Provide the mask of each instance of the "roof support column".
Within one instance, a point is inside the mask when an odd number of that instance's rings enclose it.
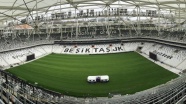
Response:
[[[63,40],[63,32],[62,27],[63,27],[61,22],[60,29],[60,34],[61,32],[60,40]]]
[[[179,30],[181,26],[180,21],[180,8],[181,10],[180,5],[180,1],[178,5],[179,5],[179,24],[178,28]]]
[[[60,40],[64,39],[63,38],[62,31],[62,22],[60,21],[61,22],[60,27],[60,34],[61,32]],[[62,12],[61,9],[61,0],[60,1],[60,17]]]
[[[182,27],[184,32],[185,32],[183,37],[185,37],[186,35],[186,31],[184,27]],[[185,4],[185,11],[186,9],[186,0],[184,0]]]
[[[109,19],[109,14],[108,16],[109,12],[109,6],[107,5],[106,4],[107,8],[107,12],[106,16],[107,16],[106,29],[106,33],[108,34],[108,38],[110,38],[110,32]]]
[[[72,39],[73,34],[74,30],[73,31],[73,26],[71,26],[71,34],[70,38]]]
[[[160,9],[158,5],[158,37],[160,34]]]
[[[35,21],[36,21],[36,27],[35,25],[36,30],[36,34],[39,33],[38,30],[39,29],[38,24],[38,4],[37,0],[36,1],[36,17],[37,17]]]
[[[75,37],[77,40],[78,36],[78,27],[79,23],[78,25],[78,20],[76,8],[73,9],[75,9],[75,13],[76,17],[75,15],[76,19],[76,37]]]
[[[140,17],[140,6],[137,5],[136,7],[137,9],[137,36],[140,36],[141,34],[141,30]]]

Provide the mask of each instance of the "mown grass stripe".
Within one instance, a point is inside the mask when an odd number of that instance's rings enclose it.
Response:
[[[28,81],[32,83],[37,82],[39,86],[42,86],[51,90],[54,90],[61,93],[69,95],[82,97],[87,96],[93,96],[91,97],[100,96],[108,96],[108,93],[131,94],[140,91],[165,83],[170,80],[174,78],[178,77],[178,75],[168,71],[134,52],[128,53],[109,54],[101,55],[77,55],[55,54],[51,54],[47,56],[27,64],[12,68],[7,70],[7,71],[20,77],[23,79]],[[107,83],[100,83],[90,84],[86,82],[86,78],[90,75],[109,75],[111,81]]]

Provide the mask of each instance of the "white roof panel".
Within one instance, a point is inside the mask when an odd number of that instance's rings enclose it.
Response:
[[[90,8],[91,10],[91,7],[102,9],[103,9],[107,6],[114,7],[114,8],[121,7],[125,8],[126,7],[135,8],[137,4],[138,5],[142,8],[149,8],[158,9],[158,6],[161,10],[165,10],[172,11],[173,14],[174,12],[176,16],[177,14],[179,18],[178,12],[178,10],[181,15],[183,19],[186,13],[185,14],[186,7],[185,0],[93,0],[95,1],[89,0],[0,0],[0,22],[2,21],[6,21],[8,16],[7,15],[15,16],[15,17],[19,15],[26,15],[30,12],[28,11],[36,11],[36,9],[40,12],[48,12],[48,10],[51,11],[56,8],[59,9],[59,5],[66,11],[70,11],[68,10],[76,8],[79,10]],[[37,6],[36,4],[37,2]]]

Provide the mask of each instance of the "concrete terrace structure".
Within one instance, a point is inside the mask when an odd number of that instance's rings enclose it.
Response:
[[[0,0],[0,66],[1,70],[0,83],[0,103],[27,104],[117,104],[176,104],[182,104],[186,102],[185,100],[186,90],[185,88],[186,84],[185,82],[186,78],[185,74],[186,64],[186,17],[186,0],[98,0],[94,1],[90,0],[5,0]],[[158,61],[155,63],[179,75],[179,77],[167,83],[148,90],[129,95],[120,96],[109,98],[78,98],[59,94],[59,93],[36,87],[23,81],[22,80],[3,71],[9,68],[25,64],[27,55],[34,54],[36,59],[40,58],[52,53],[65,54],[79,54],[83,55],[96,54],[105,54],[125,52],[129,52],[131,51],[135,51],[152,61],[149,57],[149,52],[156,53]]]

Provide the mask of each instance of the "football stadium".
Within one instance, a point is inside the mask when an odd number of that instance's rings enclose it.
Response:
[[[0,0],[0,104],[186,104],[186,12],[186,0],[94,0],[96,1],[88,0]]]

